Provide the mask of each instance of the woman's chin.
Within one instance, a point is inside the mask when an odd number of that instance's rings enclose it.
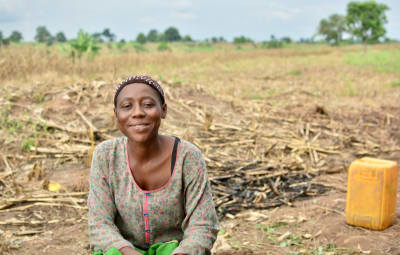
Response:
[[[147,133],[139,134],[135,133],[137,134],[131,134],[128,136],[129,140],[135,143],[146,143],[150,141],[151,139],[152,141],[152,137],[151,135]]]

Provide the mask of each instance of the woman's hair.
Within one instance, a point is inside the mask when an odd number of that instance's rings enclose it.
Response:
[[[136,76],[131,76],[126,79],[119,84],[116,88],[115,90],[114,101],[114,107],[118,106],[117,105],[117,98],[122,89],[126,86],[130,84],[137,83],[142,83],[147,85],[156,90],[159,96],[161,101],[161,105],[164,105],[165,103],[164,93],[163,90],[158,82],[154,80],[150,77],[149,76],[135,75]]]

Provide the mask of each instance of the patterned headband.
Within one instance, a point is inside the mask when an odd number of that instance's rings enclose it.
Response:
[[[130,84],[137,83],[142,83],[147,85],[151,87],[157,91],[160,97],[162,105],[164,105],[165,101],[164,94],[163,90],[158,82],[152,79],[151,77],[147,76],[136,75],[130,77],[123,81],[117,86],[115,90],[114,101],[114,105],[116,108],[117,102],[117,98],[122,89],[126,86]]]

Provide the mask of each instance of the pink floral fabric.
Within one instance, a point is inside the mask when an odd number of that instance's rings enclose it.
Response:
[[[158,189],[149,191],[143,190],[137,185],[130,171],[127,158],[127,137],[122,137],[102,142],[96,148],[93,155],[90,178],[90,190],[88,200],[89,216],[88,221],[90,242],[92,250],[101,250],[106,251],[112,247],[121,248],[127,246],[134,246],[146,250],[151,244],[170,241],[175,239],[180,241],[179,247],[173,252],[195,255],[200,254],[209,254],[215,240],[219,227],[206,170],[206,166],[199,149],[187,141],[181,140],[173,172],[167,184]]]

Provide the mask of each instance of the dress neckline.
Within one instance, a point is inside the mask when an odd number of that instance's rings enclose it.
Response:
[[[137,188],[144,193],[150,193],[159,191],[165,188],[169,185],[172,180],[174,176],[176,171],[176,167],[178,159],[179,151],[180,153],[180,147],[178,143],[177,147],[177,151],[174,165],[172,173],[169,178],[167,182],[165,184],[158,188],[150,190],[146,190],[141,187],[138,184],[135,179],[132,173],[129,161],[128,146],[128,139],[125,137],[124,149],[125,151],[127,167],[128,172],[130,177]],[[172,161],[174,160],[172,159],[171,159]]]

